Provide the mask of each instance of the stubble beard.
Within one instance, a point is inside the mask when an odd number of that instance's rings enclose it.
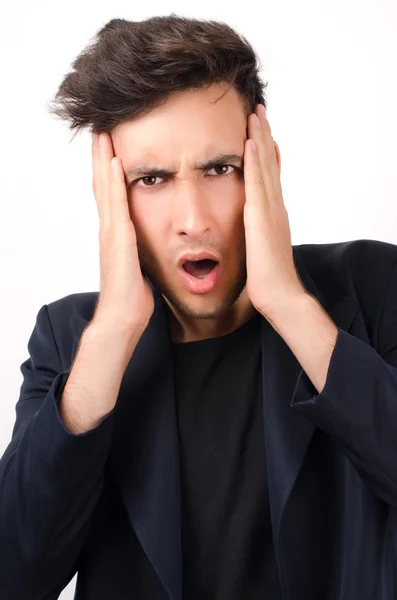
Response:
[[[236,273],[236,275],[231,285],[217,305],[209,307],[208,310],[200,311],[195,310],[187,303],[180,299],[173,289],[162,276],[157,266],[157,260],[148,248],[138,242],[138,254],[142,272],[143,272],[162,295],[172,304],[175,309],[186,317],[198,319],[214,319],[223,316],[231,309],[238,299],[245,288],[247,279],[246,261],[245,238],[240,241],[238,252],[239,262]]]

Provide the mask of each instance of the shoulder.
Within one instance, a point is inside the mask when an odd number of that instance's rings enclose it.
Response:
[[[357,306],[369,338],[374,347],[384,347],[385,343],[379,339],[383,336],[378,334],[379,323],[387,325],[380,327],[389,330],[391,321],[390,315],[396,314],[397,280],[396,274],[397,256],[397,245],[377,240],[361,239],[350,241],[326,244],[305,244],[294,248],[298,258],[304,265],[325,301],[327,306],[331,306],[347,296]]]
[[[40,312],[46,309],[51,335],[55,344],[62,366],[63,370],[68,369],[77,349],[79,340],[86,326],[93,316],[98,298],[99,292],[83,292],[70,294],[49,303],[42,308]]]
[[[379,240],[369,239],[357,239],[340,242],[321,244],[303,244],[296,246],[300,253],[304,258],[305,262],[315,265],[327,265],[332,268],[333,265],[340,266],[358,266],[363,264],[376,266],[379,262],[385,259],[392,263],[397,259],[397,245],[392,243]]]
[[[81,317],[85,320],[90,321],[94,312],[99,293],[95,291],[89,292],[73,293],[58,299],[47,304],[49,317],[53,325],[64,323],[69,323],[70,318],[74,315]]]
[[[323,294],[331,299],[341,294],[365,294],[369,291],[384,291],[394,266],[397,260],[397,245],[379,240],[362,239],[324,244],[305,244],[297,246],[295,251],[299,254],[311,276]]]

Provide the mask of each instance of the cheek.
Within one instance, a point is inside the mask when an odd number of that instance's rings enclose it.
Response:
[[[153,252],[158,247],[164,246],[164,238],[167,226],[167,213],[158,204],[156,205],[147,198],[141,197],[137,193],[133,198],[131,193],[128,197],[128,202],[130,217],[134,225],[138,242],[148,248]]]
[[[231,180],[227,181],[219,182],[214,190],[213,189],[215,197],[213,206],[215,206],[218,213],[218,221],[227,225],[229,229],[238,230],[243,224],[243,219],[245,200],[245,190],[244,183],[239,180]]]
[[[136,193],[133,194],[131,190],[128,195],[128,203],[130,216],[137,230],[143,231],[147,229],[151,226],[151,215],[152,211],[150,206],[150,202],[147,201],[138,194]]]
[[[219,190],[220,192],[218,196],[221,200],[218,210],[217,221],[220,225],[223,239],[229,250],[230,254],[230,258],[236,253],[240,254],[241,247],[245,244],[244,209],[245,203],[245,188],[243,179],[229,181],[219,184]],[[220,191],[221,186],[223,191]]]
[[[134,196],[134,199],[131,193],[128,198],[128,202],[130,217],[134,225],[138,241],[147,241],[147,232],[150,228],[150,215],[147,210],[144,204],[140,202]]]

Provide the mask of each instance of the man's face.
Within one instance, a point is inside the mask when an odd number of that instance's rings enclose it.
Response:
[[[219,100],[227,87],[215,84],[206,90],[181,92],[173,95],[161,106],[150,111],[147,115],[121,124],[111,132],[115,154],[121,158],[125,172],[130,214],[136,229],[139,256],[142,269],[175,310],[186,316],[196,318],[214,318],[227,313],[235,303],[246,285],[245,238],[243,216],[245,193],[242,161],[247,122],[243,107],[236,91],[232,88]],[[193,253],[208,252],[218,260],[213,270],[203,277],[215,263],[187,263],[180,267],[180,260],[186,252]],[[156,171],[169,170],[173,175],[152,175],[147,171],[127,175],[132,169],[144,165],[155,167]],[[197,168],[199,164],[221,155],[236,155],[241,157],[218,162],[216,167]]]

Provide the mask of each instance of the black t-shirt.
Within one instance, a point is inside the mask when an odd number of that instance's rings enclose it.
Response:
[[[281,600],[281,593],[275,559],[271,526],[266,472],[262,391],[260,328],[260,315],[256,316],[230,334],[216,338],[173,345],[181,473],[183,600]]]

